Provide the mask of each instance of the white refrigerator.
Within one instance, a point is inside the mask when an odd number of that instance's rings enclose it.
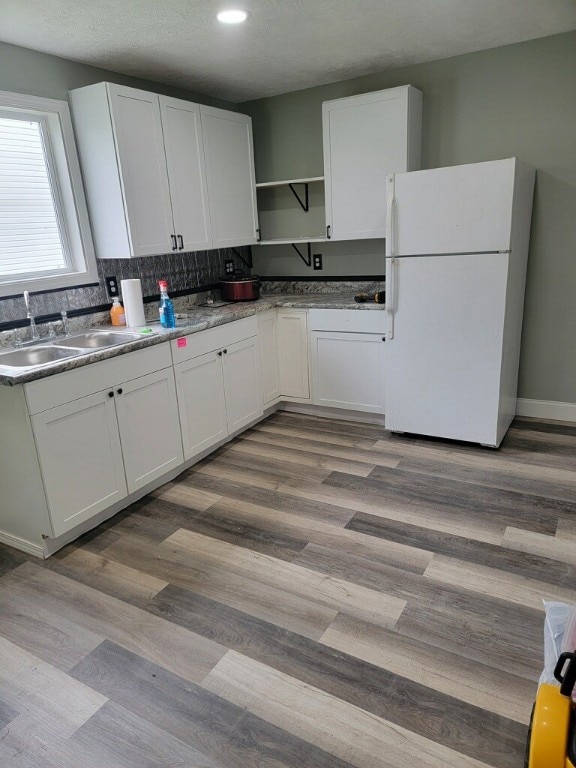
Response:
[[[515,414],[518,368],[535,171],[513,158],[504,160],[390,175],[387,180],[386,297],[387,323],[385,378],[385,425],[388,430],[468,441],[498,447]]]

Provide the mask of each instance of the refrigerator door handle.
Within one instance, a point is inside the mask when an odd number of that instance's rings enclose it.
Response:
[[[387,180],[386,223],[386,307],[388,319],[388,326],[387,339],[392,340],[394,336],[395,288],[396,276],[395,261],[395,235],[394,228],[395,212],[394,175],[388,175]]]

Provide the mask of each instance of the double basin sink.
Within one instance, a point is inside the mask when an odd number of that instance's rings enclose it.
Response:
[[[146,336],[138,332],[120,331],[103,331],[93,330],[54,340],[42,340],[29,346],[0,353],[0,367],[8,367],[18,369],[35,368],[122,344],[145,338]]]

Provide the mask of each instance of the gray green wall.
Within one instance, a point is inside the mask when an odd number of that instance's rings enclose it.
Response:
[[[322,101],[410,83],[424,92],[423,137],[423,168],[428,168],[516,156],[537,168],[537,174],[525,309],[519,392],[520,397],[576,403],[576,36],[575,32],[400,69],[238,105],[240,110],[253,116],[257,181],[264,181],[323,175],[321,107]],[[315,275],[374,274],[375,266],[383,265],[383,256],[365,252],[366,244],[352,242],[347,244],[320,244],[313,249],[324,253],[324,271],[313,273],[288,248],[272,246],[255,249],[255,271],[270,275]]]
[[[69,90],[104,81],[153,91],[164,95],[187,99],[214,106],[236,110],[236,105],[195,92],[129,76],[16,46],[0,42],[0,90],[63,100],[67,100]]]

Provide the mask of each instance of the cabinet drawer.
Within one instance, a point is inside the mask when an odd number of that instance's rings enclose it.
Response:
[[[30,415],[35,414],[116,385],[171,366],[172,362],[168,343],[162,343],[157,345],[99,362],[29,383],[24,386]]]
[[[256,315],[219,326],[182,337],[171,341],[172,357],[175,365],[221,348],[257,335],[258,331],[258,321]]]
[[[380,309],[366,310],[322,309],[309,309],[309,325],[311,331],[355,332],[360,333],[377,333],[384,334],[386,330],[386,312]]]

